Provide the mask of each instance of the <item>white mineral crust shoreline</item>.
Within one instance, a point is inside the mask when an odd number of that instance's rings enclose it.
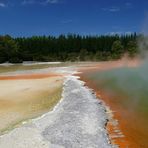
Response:
[[[105,130],[105,125],[107,121],[107,115],[105,111],[105,107],[102,104],[100,100],[96,98],[92,91],[85,87],[83,82],[79,80],[74,76],[67,76],[65,81],[61,100],[53,110],[53,111],[47,113],[41,117],[30,121],[30,122],[26,123],[20,127],[13,130],[7,134],[0,136],[0,148],[110,148],[115,147],[110,144],[106,128]]]

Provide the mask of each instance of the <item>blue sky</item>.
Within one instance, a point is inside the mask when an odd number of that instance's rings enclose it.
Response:
[[[148,0],[0,0],[0,34],[9,34],[13,36],[21,36],[44,35],[56,35],[68,33],[78,33],[84,35],[109,34],[120,33],[141,32],[148,13]]]

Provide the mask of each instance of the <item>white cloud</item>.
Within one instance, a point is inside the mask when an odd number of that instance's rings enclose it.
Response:
[[[133,4],[129,2],[126,2],[125,5],[127,6],[131,6]]]
[[[121,31],[117,31],[115,32],[108,32],[105,34],[110,35],[122,35],[124,33]]]
[[[56,4],[54,3],[59,3],[59,1],[57,0],[46,0],[45,3]]]
[[[36,1],[32,0],[23,0],[22,3],[24,5],[28,4],[32,4]]]
[[[128,35],[132,34],[132,31],[117,31],[113,32],[107,32],[106,35]]]
[[[24,5],[31,4],[38,4],[42,5],[55,4],[59,3],[59,0],[23,0],[22,4]]]
[[[4,7],[2,8],[6,7],[6,4],[0,2],[0,7]]]
[[[133,4],[129,2],[126,2],[125,5],[126,8],[133,8]]]
[[[103,11],[116,12],[120,11],[120,7],[112,7],[108,8],[102,8]]]
[[[129,2],[125,2],[127,3],[124,3],[123,8],[122,6],[118,7],[120,6],[114,6],[102,8],[103,11],[110,12],[119,12],[119,11],[133,8],[133,4]]]

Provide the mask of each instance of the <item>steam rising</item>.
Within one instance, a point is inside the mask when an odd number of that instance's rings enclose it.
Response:
[[[111,94],[115,94],[117,97],[120,96],[125,96],[125,100],[124,100],[122,105],[126,108],[124,109],[132,110],[134,111],[139,110],[148,117],[148,57],[148,37],[146,36],[141,36],[138,41],[140,53],[142,55],[142,59],[140,59],[140,64],[135,67],[130,67],[128,66],[129,60],[127,59],[125,63],[127,63],[122,67],[106,71],[99,72],[93,72],[88,75],[87,75],[89,79],[94,80],[97,85],[101,88],[102,88],[107,92]]]
[[[146,35],[141,35],[138,40],[138,46],[140,53],[141,57],[145,59],[148,59],[148,36]],[[143,59],[142,58],[142,60],[143,60]]]

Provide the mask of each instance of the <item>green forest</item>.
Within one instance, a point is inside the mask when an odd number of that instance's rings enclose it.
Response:
[[[13,63],[20,63],[24,61],[45,61],[43,62],[50,61],[64,61],[62,62],[69,61],[100,61],[113,60],[121,58],[124,54],[126,54],[130,57],[134,57],[137,53],[138,51],[137,40],[140,36],[135,33],[128,35],[111,35],[89,36],[84,36],[75,34],[61,35],[57,37],[53,36],[42,36],[22,37],[14,38],[8,35],[6,35],[0,36],[0,63],[8,62]]]

